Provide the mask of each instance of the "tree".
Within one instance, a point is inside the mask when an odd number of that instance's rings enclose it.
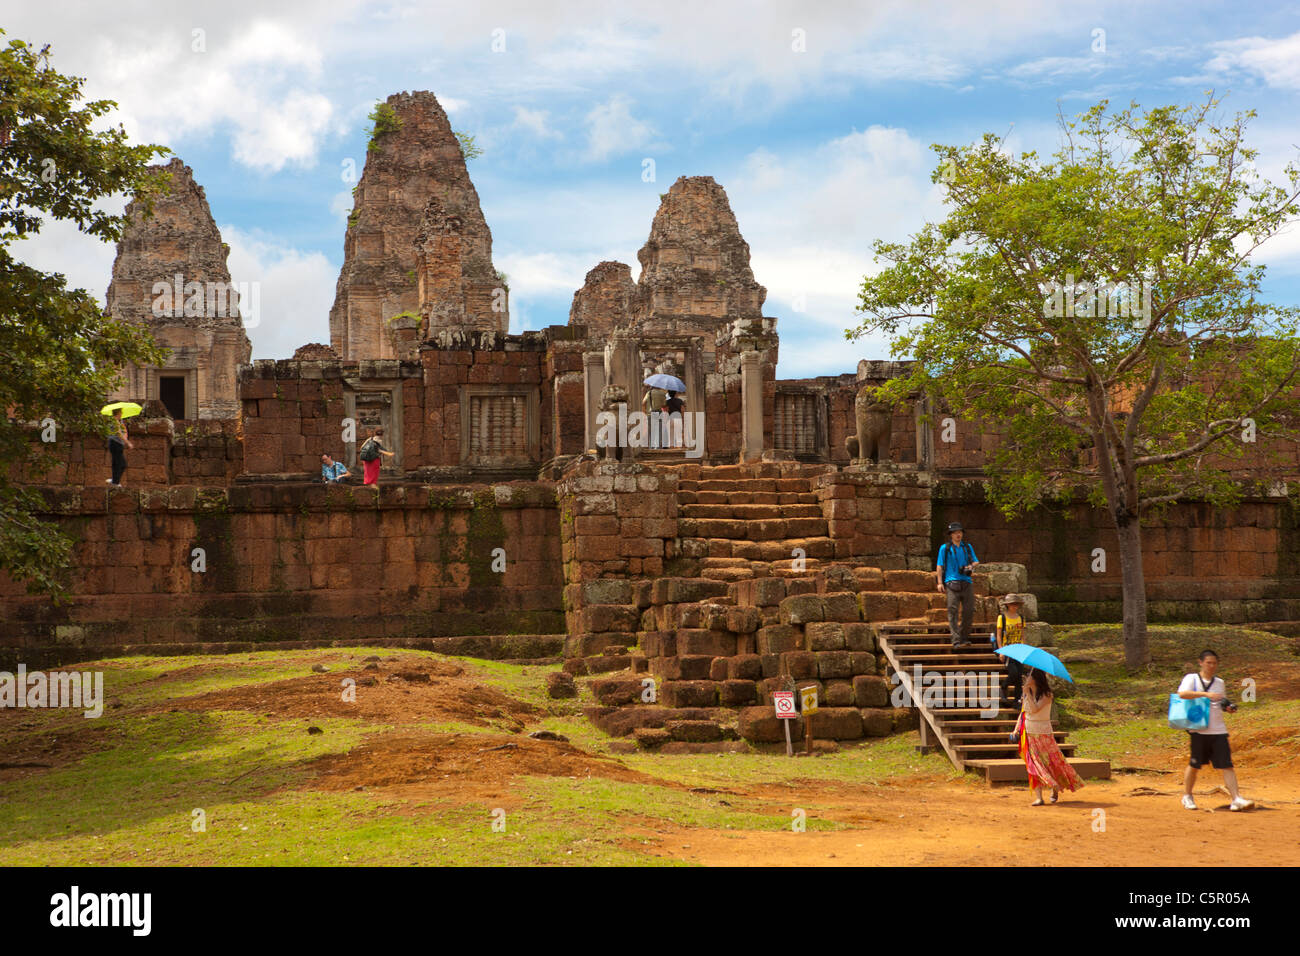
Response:
[[[456,138],[460,146],[463,156],[467,162],[479,157],[483,154],[483,149],[477,145],[475,136],[464,132],[457,131],[453,131],[453,134]]]
[[[1283,188],[1258,177],[1243,135],[1253,111],[1220,122],[1213,94],[1200,105],[1112,112],[1104,101],[1069,123],[1061,116],[1062,145],[1049,162],[1030,152],[1012,158],[993,135],[967,147],[934,146],[941,162],[932,179],[944,183],[951,212],[943,223],[928,224],[906,244],[875,243],[883,271],[863,281],[859,300],[860,324],[846,333],[850,340],[877,329],[894,335],[894,356],[915,358],[911,373],[880,390],[886,400],[921,391],[971,422],[995,422],[1004,439],[986,468],[988,498],[1009,516],[1050,500],[1086,499],[1108,510],[1117,531],[1123,590],[1123,634],[1126,664],[1133,669],[1149,661],[1141,517],[1178,499],[1197,499],[1228,507],[1244,493],[1231,467],[1250,451],[1254,462],[1295,440],[1300,360],[1296,309],[1260,301],[1264,267],[1250,260],[1259,247],[1297,217],[1300,173],[1290,164]]]
[[[95,207],[120,191],[134,193],[146,203],[166,184],[145,170],[152,157],[166,153],[162,147],[130,145],[122,127],[93,132],[91,124],[117,104],[103,100],[80,104],[83,79],[61,75],[49,66],[49,46],[39,50],[13,39],[0,52],[0,410],[0,459],[7,463],[27,462],[37,475],[48,469],[54,457],[32,441],[30,422],[52,422],[57,432],[108,435],[107,419],[98,414],[106,395],[120,382],[119,369],[127,363],[158,363],[163,355],[145,330],[110,319],[84,289],[67,289],[65,276],[33,269],[15,258],[10,247],[36,237],[47,218],[71,221],[82,231],[106,240],[117,240],[127,219]],[[38,518],[45,501],[39,493],[19,486],[7,469],[0,469],[0,568],[33,590],[60,594],[72,542],[52,524]]]

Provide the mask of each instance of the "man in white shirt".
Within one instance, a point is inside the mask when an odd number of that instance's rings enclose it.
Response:
[[[1193,797],[1193,789],[1199,768],[1209,761],[1215,769],[1222,770],[1225,784],[1232,797],[1229,810],[1238,811],[1252,807],[1254,803],[1240,795],[1236,776],[1232,761],[1224,712],[1235,712],[1236,708],[1227,698],[1226,686],[1221,678],[1217,677],[1218,657],[1214,650],[1206,649],[1199,656],[1200,672],[1186,675],[1179,687],[1179,697],[1185,699],[1208,698],[1210,702],[1210,716],[1207,728],[1190,731],[1191,754],[1184,781],[1183,807],[1190,810],[1198,809]]]

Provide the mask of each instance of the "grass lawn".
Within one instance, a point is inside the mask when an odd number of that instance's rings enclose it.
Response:
[[[361,647],[200,657],[143,657],[106,660],[77,668],[104,671],[107,705],[101,718],[88,720],[75,711],[17,710],[0,713],[0,746],[8,757],[0,769],[0,865],[166,864],[170,865],[551,864],[667,864],[649,852],[660,838],[692,830],[788,831],[793,807],[806,808],[808,830],[845,828],[817,802],[855,797],[860,788],[939,783],[976,788],[974,777],[957,774],[942,754],[918,755],[912,733],[842,747],[839,752],[795,760],[778,753],[696,755],[610,754],[609,739],[580,715],[584,699],[552,701],[545,694],[546,668],[446,657],[426,652]],[[1240,701],[1243,677],[1254,679],[1257,697],[1230,720],[1234,735],[1281,727],[1280,746],[1300,746],[1292,732],[1300,723],[1299,663],[1292,640],[1235,628],[1152,627],[1153,666],[1137,676],[1124,673],[1117,627],[1058,628],[1056,644],[1079,684],[1060,704],[1082,754],[1125,764],[1163,739],[1181,750],[1184,738],[1164,725],[1167,697],[1205,645],[1218,649],[1229,690]],[[344,675],[364,675],[363,662],[373,654],[389,671],[426,669],[491,698],[463,710],[423,715],[416,685],[382,684],[388,711],[340,706],[336,691]],[[372,744],[397,737],[408,741],[413,770],[387,786],[329,786],[328,761],[357,759]],[[569,738],[565,769],[514,773],[511,754],[559,753],[519,735],[528,732],[548,729]],[[268,701],[311,702],[315,694],[333,709],[276,714]],[[445,763],[447,751],[457,748],[461,763]],[[326,676],[311,673],[318,662],[330,668]]]

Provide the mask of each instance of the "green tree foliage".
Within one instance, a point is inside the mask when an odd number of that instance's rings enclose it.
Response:
[[[460,145],[463,156],[467,162],[476,158],[483,154],[482,148],[477,145],[475,136],[462,132],[453,131],[454,136],[456,137]]]
[[[126,219],[96,207],[117,193],[133,193],[147,205],[166,181],[146,171],[151,159],[166,152],[162,147],[130,145],[122,127],[93,131],[92,123],[117,105],[108,100],[81,103],[83,79],[63,76],[48,66],[49,47],[39,50],[13,39],[0,52],[0,410],[0,460],[7,463],[25,462],[39,476],[54,459],[34,437],[33,424],[52,420],[58,436],[108,434],[108,419],[98,414],[107,394],[119,384],[122,365],[161,361],[162,354],[145,330],[111,320],[85,290],[67,288],[65,276],[33,269],[15,257],[23,242],[35,238],[49,218],[75,222],[80,230],[110,242],[119,238]],[[69,539],[39,517],[45,501],[40,493],[15,485],[7,467],[0,469],[0,568],[35,591],[59,593],[71,546]]]
[[[368,134],[368,151],[378,150],[380,138],[389,133],[399,130],[402,125],[402,120],[388,103],[383,101],[378,101],[368,116],[372,124]]]
[[[862,323],[846,332],[850,339],[878,330],[893,335],[894,355],[916,359],[911,374],[884,387],[881,398],[896,400],[921,391],[969,427],[995,422],[1004,439],[987,467],[989,498],[1009,515],[1050,500],[1086,496],[1113,516],[1120,544],[1126,662],[1133,669],[1149,661],[1140,520],[1150,510],[1183,498],[1230,506],[1243,492],[1230,469],[1249,452],[1255,458],[1296,439],[1300,351],[1296,309],[1260,301],[1264,267],[1251,260],[1258,247],[1297,218],[1300,175],[1291,164],[1280,187],[1258,176],[1243,135],[1253,111],[1223,120],[1212,95],[1199,105],[1113,111],[1104,101],[1071,122],[1061,118],[1062,145],[1049,162],[1029,153],[1010,157],[993,135],[967,147],[934,146],[940,161],[932,179],[945,186],[950,212],[946,221],[928,224],[906,244],[876,243],[880,274],[864,279],[859,302]]]

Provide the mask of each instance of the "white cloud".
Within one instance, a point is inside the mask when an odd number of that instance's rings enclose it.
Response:
[[[1206,68],[1215,73],[1243,72],[1263,80],[1269,86],[1289,90],[1300,90],[1300,32],[1278,39],[1255,37],[1243,38],[1211,44],[1217,55],[1206,64]]]
[[[629,152],[647,144],[655,133],[648,123],[633,117],[627,97],[616,95],[589,112],[586,118],[588,134],[587,158],[594,161],[601,161],[613,155]]]
[[[338,271],[321,253],[301,251],[259,234],[250,234],[230,225],[220,226],[224,240],[232,247],[228,260],[232,281],[236,283],[258,283],[259,301],[257,323],[247,331],[252,342],[254,358],[288,358],[299,346],[312,342],[329,343],[328,313],[332,305]]]
[[[1045,81],[1062,77],[1083,74],[1096,74],[1105,68],[1105,57],[1101,55],[1075,57],[1044,57],[1022,63],[1008,70],[1007,75],[1017,79],[1033,79]]]
[[[522,106],[516,106],[514,110],[515,118],[513,126],[529,132],[540,139],[560,138],[562,134],[550,126],[550,111],[529,109]]]

